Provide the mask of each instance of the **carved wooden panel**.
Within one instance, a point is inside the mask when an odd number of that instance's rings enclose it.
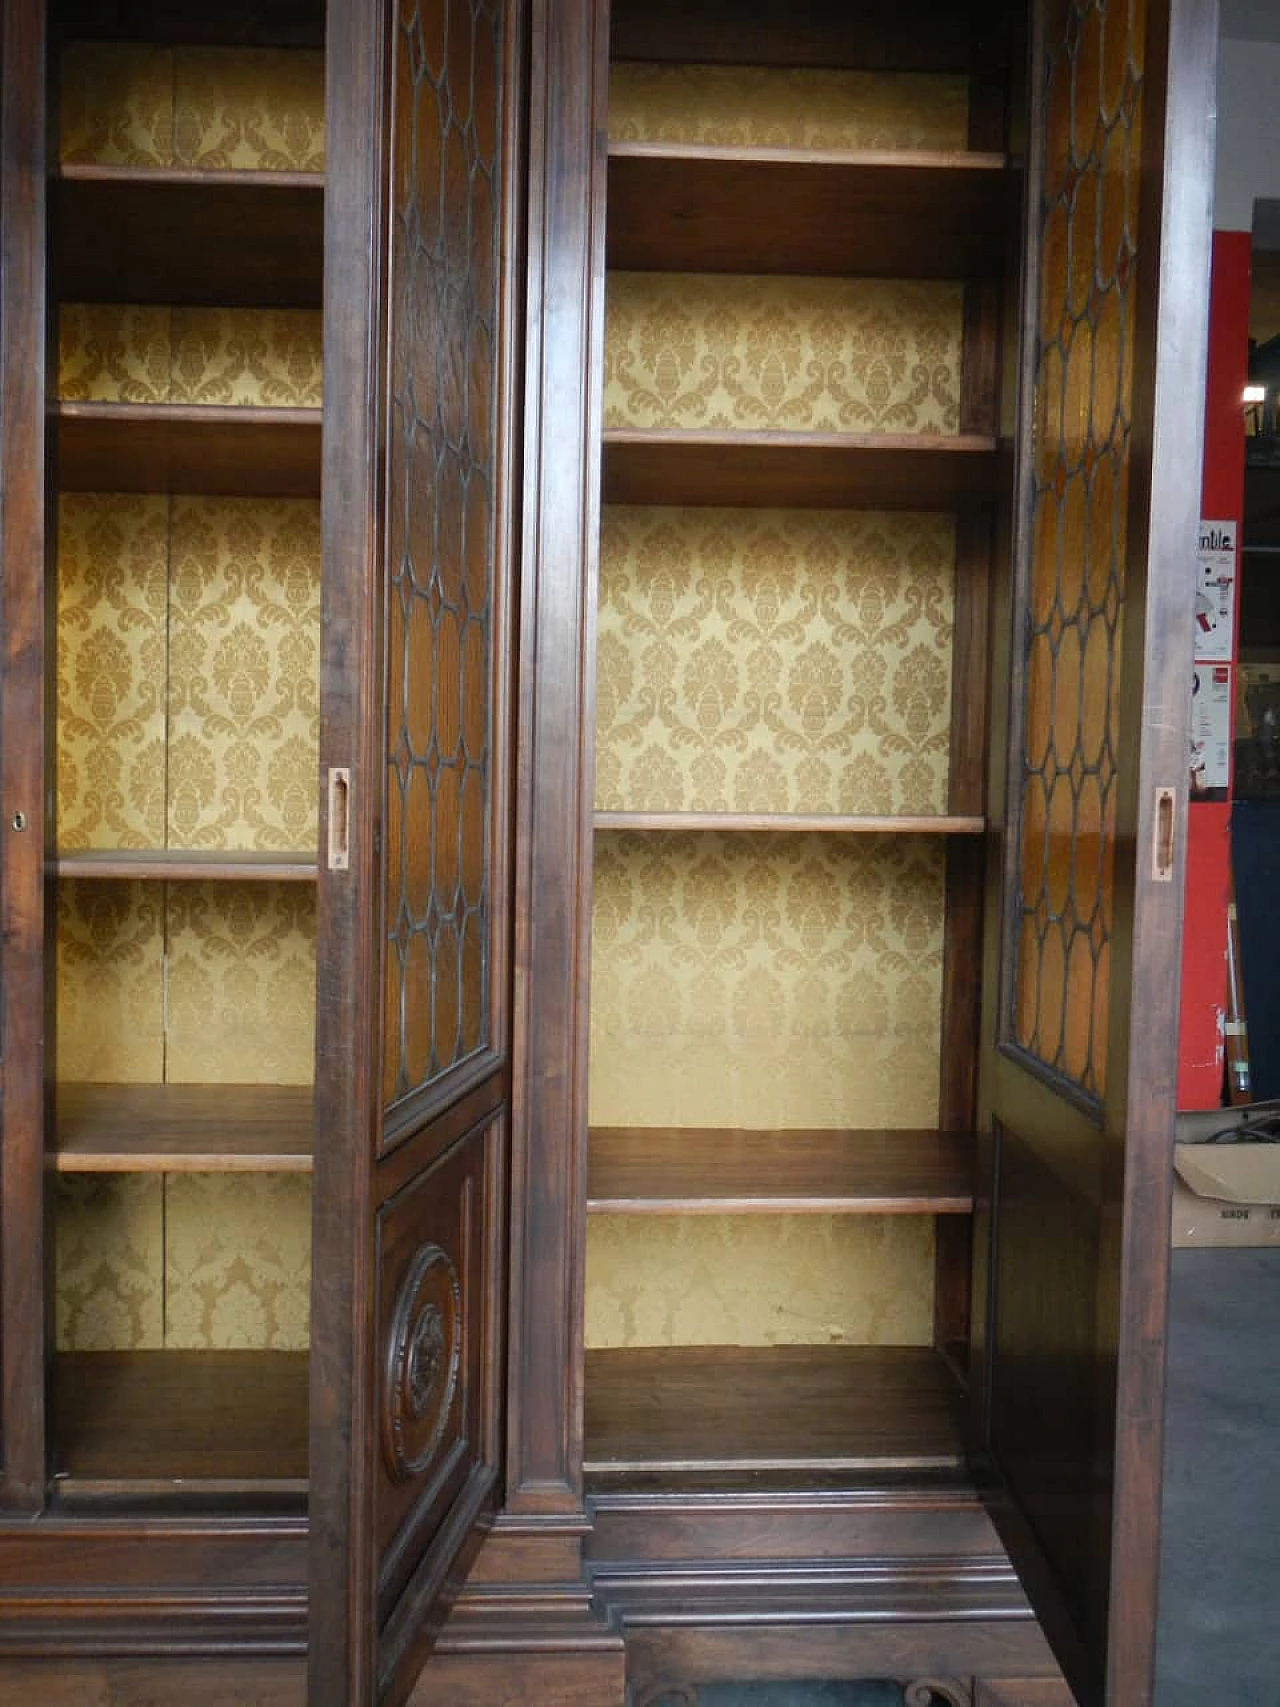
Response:
[[[1048,8],[1043,95],[1044,182],[1039,221],[1041,255],[1030,498],[1032,527],[1024,628],[1021,778],[1017,781],[1020,861],[1013,911],[1015,968],[1011,1028],[1016,1045],[1096,1100],[1104,1094],[1115,843],[1120,647],[1125,597],[1145,21],[1144,0],[1055,0]]]
[[[491,1243],[483,1235],[483,1220],[501,1145],[504,1122],[499,1116],[448,1149],[381,1208],[377,1218],[380,1460],[377,1482],[377,1537],[384,1562],[378,1591],[383,1607],[392,1604],[421,1555],[421,1543],[433,1533],[483,1451],[480,1411],[486,1347],[486,1296],[495,1284]]]
[[[500,305],[500,123],[495,98],[501,49],[500,7],[471,0],[426,8],[406,0],[396,9],[390,240],[390,397],[388,415],[386,668],[385,965],[383,1095],[388,1108],[441,1079],[490,1043],[489,979],[493,630],[496,444],[498,412],[495,348]]]

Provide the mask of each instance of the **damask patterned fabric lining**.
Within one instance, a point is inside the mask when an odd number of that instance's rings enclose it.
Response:
[[[781,429],[793,431],[957,434],[963,330],[963,286],[948,282],[612,272],[608,277],[604,411],[606,427]]]
[[[128,43],[73,42],[63,52],[61,98],[61,158],[68,163],[237,170],[322,172],[324,166],[324,66],[322,53],[293,50],[191,47],[169,48]]]
[[[947,811],[955,541],[953,517],[928,515],[749,510],[609,508],[604,514],[598,627],[596,805],[599,810],[787,812],[842,814],[942,813]]]
[[[80,493],[63,495],[59,509],[57,786],[59,845],[65,849],[180,849],[314,853],[318,830],[320,517],[315,501]],[[59,886],[57,1071],[63,1081],[310,1084],[314,1068],[315,899],[305,885],[64,882]],[[297,1176],[62,1177],[57,1193],[57,1336],[60,1349],[305,1349],[309,1332],[310,1182]],[[60,394],[74,400],[314,407],[321,401],[320,316],[310,312],[70,305],[61,310]]]
[[[622,142],[658,142],[763,148],[951,150],[967,147],[969,98],[966,77],[759,67],[615,62],[610,72],[609,138]]]

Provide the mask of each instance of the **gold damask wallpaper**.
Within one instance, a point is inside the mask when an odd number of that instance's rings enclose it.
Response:
[[[63,1081],[309,1084],[314,1068],[315,895],[304,885],[169,884],[69,881],[59,885],[57,1016],[57,1072]],[[61,1178],[57,1214],[58,1334],[65,1349],[172,1347],[305,1346],[309,1279],[310,1194],[305,1176]]]
[[[56,1220],[56,1329],[59,1350],[171,1349],[306,1349],[308,1343],[310,1268],[310,1188],[305,1176],[60,1176]]]
[[[170,48],[126,43],[72,42],[63,52],[61,90],[61,159],[66,162],[114,165],[270,171],[322,171],[324,167],[324,55],[315,51],[203,47]]]
[[[57,584],[57,783],[59,844],[67,849],[163,847],[165,840],[165,776],[169,531],[169,500],[165,497],[109,494],[67,494],[60,500]]]
[[[60,306],[59,397],[72,401],[275,407],[320,407],[322,399],[322,317],[318,311],[301,309],[160,307],[70,303]]]
[[[905,150],[966,149],[968,137],[968,83],[966,77],[831,70],[615,62],[610,70],[609,131],[611,140],[627,142],[664,142],[726,147]]]
[[[604,408],[606,427],[952,434],[958,433],[964,295],[960,283],[940,282],[613,272],[608,277]]]
[[[592,960],[590,1119],[594,1125],[778,1128],[928,1126],[936,1124],[944,898],[942,849],[933,839],[822,836],[608,833],[596,836]]]
[[[594,1216],[588,1222],[586,1336],[588,1347],[695,1344],[744,1345],[849,1343],[878,1345],[929,1343],[932,1334],[933,1224],[928,1217],[704,1217]]]
[[[73,880],[60,882],[58,903],[57,1074],[65,1082],[309,1084],[314,1071],[315,900],[308,884],[170,883]]]
[[[315,501],[173,498],[171,515],[168,710],[167,839],[170,846],[271,851],[315,849],[318,832],[319,667],[321,548],[319,506]]]
[[[598,633],[596,804],[600,810],[805,812],[841,814],[946,812],[947,802],[955,543],[953,518],[936,515],[610,507],[603,518]]]
[[[937,1120],[944,872],[941,847],[932,840],[822,836],[609,833],[596,835],[589,1116],[592,1125],[776,1128],[933,1126]],[[692,1343],[924,1343],[932,1330],[933,1229],[928,1217],[601,1217],[589,1224],[587,1307],[589,1345]]]
[[[314,849],[318,832],[320,523],[315,501],[68,494],[60,502],[58,676],[58,838],[63,848],[166,847],[294,852]]]

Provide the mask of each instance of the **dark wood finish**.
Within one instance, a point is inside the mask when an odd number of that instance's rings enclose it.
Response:
[[[614,142],[609,151],[608,265],[617,269],[949,279],[967,277],[1000,265],[999,235],[1008,199],[1005,156],[997,153],[858,152],[693,146],[659,142]]]
[[[717,832],[729,833],[754,832],[793,834],[908,834],[956,836],[981,835],[985,829],[985,819],[976,815],[854,816],[814,814],[596,811],[593,819],[597,832],[619,831],[664,833]]]
[[[583,640],[593,629],[598,540],[603,377],[607,42],[606,9],[587,0],[551,0],[533,13],[529,122],[527,346],[524,373],[523,529],[516,812],[516,890],[511,1252],[513,1298],[507,1462],[507,1508],[571,1525],[581,1522],[585,1225],[580,1212],[586,1181],[588,986],[591,901],[595,653]]]
[[[59,853],[54,861],[58,877],[69,879],[302,883],[315,883],[319,871],[314,855],[224,851],[205,853],[198,850],[166,849],[131,850],[78,850]]]
[[[949,0],[914,0],[910,8],[894,4],[892,0],[863,0],[854,8],[839,0],[800,0],[781,8],[767,0],[706,0],[695,8],[680,0],[614,0],[612,56],[622,59],[927,71],[961,71],[1001,62],[1006,52],[998,4],[955,5]]]
[[[972,1209],[972,1143],[961,1135],[931,1131],[814,1131],[759,1132],[736,1130],[596,1128],[590,1134],[587,1212],[711,1214],[744,1213],[907,1213],[966,1214]]]
[[[187,1660],[102,1660],[6,1662],[0,1676],[0,1703],[5,1707],[25,1707],[36,1698],[46,1707],[115,1707],[122,1703],[182,1702],[183,1707],[306,1707],[305,1668],[301,1661],[272,1659],[221,1661],[202,1658]]]
[[[133,1085],[70,1083],[58,1086],[53,1164],[59,1172],[307,1172],[312,1168],[313,1096],[310,1087],[247,1085]]]
[[[320,308],[323,264],[323,174],[209,171],[63,164],[59,170],[54,197],[54,279],[62,301],[227,306]]]
[[[992,690],[990,663],[990,585],[995,547],[995,519],[989,510],[964,512],[957,518],[956,561],[948,796],[949,810],[985,813],[989,709]],[[938,1123],[948,1132],[973,1134],[977,1110],[977,1066],[980,1037],[982,943],[985,851],[981,845],[949,843],[946,850],[946,899]],[[984,279],[966,285],[960,423],[963,431],[997,434],[1000,426],[1002,295],[998,282]],[[951,1221],[936,1228],[934,1318],[935,1345],[959,1365],[966,1365],[970,1328],[972,1226]]]
[[[516,352],[526,8],[453,0],[424,14],[409,0],[330,0],[325,265],[326,420],[324,430],[321,773],[348,771],[346,861],[325,861],[318,885],[317,1126],[313,1227],[313,1310],[309,1692],[311,1707],[359,1707],[406,1698],[495,1506],[501,1467],[510,1083],[510,739]]]
[[[279,408],[62,402],[58,406],[59,485],[66,491],[178,492],[223,495],[315,497],[320,491],[321,410]]]
[[[166,0],[158,6],[154,0],[64,0],[58,9],[63,39],[124,40],[189,45],[321,48],[325,43],[325,0],[220,0],[212,6],[205,0]]]
[[[1059,1678],[976,1679],[973,1707],[1076,1707],[1075,1699],[1065,1681]]]
[[[993,998],[1001,977],[1001,908],[990,907],[981,1124],[994,1133],[993,1250],[983,1376],[991,1394],[989,1443],[1013,1499],[992,1505],[1081,1706],[1152,1701],[1162,1450],[1164,1339],[1186,799],[1187,666],[1193,567],[1176,546],[1197,524],[1198,483],[1185,475],[1200,465],[1213,161],[1202,117],[1213,101],[1218,11],[1212,0],[1165,0],[1148,8],[1131,448],[1128,575],[1117,723],[1121,733],[1105,1104],[1095,1109],[1006,1043],[1005,1016]],[[1152,872],[1157,789],[1175,790],[1176,856],[1169,881]],[[1027,540],[1009,630],[1021,632]],[[1007,891],[1019,856],[1012,825],[1003,862]],[[1020,776],[1017,718],[1009,739],[1008,774]],[[1033,399],[1023,395],[1023,434],[1029,434]],[[1035,194],[1028,250],[1037,251]],[[1039,288],[1033,265],[1028,300]]]
[[[841,435],[756,431],[612,429],[604,433],[604,498],[606,503],[954,510],[991,498],[995,477],[995,441],[982,436]]]
[[[288,1482],[304,1489],[307,1472],[307,1356],[305,1352],[224,1351],[62,1352],[54,1364],[55,1472],[61,1477],[96,1483],[129,1482],[155,1488],[181,1481],[193,1492],[193,1484],[233,1484],[242,1491],[262,1483]]]
[[[0,1213],[0,1508],[34,1511],[41,1505],[45,1476],[45,1335],[51,1315],[50,1258],[43,1187],[44,1105],[52,979],[45,983],[54,910],[46,906],[45,857],[51,838],[51,790],[46,788],[46,707],[51,688],[44,668],[52,650],[45,596],[45,552],[52,535],[46,516],[45,391],[49,329],[45,301],[45,7],[6,0],[0,8],[0,565],[0,631],[4,670],[0,690],[0,1032],[2,1063],[3,1196]]]
[[[748,1348],[694,1346],[588,1351],[584,1470],[592,1480],[654,1474],[685,1479],[739,1472],[849,1473],[866,1470],[955,1468],[963,1459],[958,1419],[960,1390],[942,1359],[930,1348],[814,1346]]]

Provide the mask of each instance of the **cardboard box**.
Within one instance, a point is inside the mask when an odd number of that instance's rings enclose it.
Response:
[[[1174,1183],[1172,1241],[1174,1248],[1280,1246],[1280,1144],[1220,1143],[1179,1143],[1175,1145],[1175,1166],[1178,1177]]]

